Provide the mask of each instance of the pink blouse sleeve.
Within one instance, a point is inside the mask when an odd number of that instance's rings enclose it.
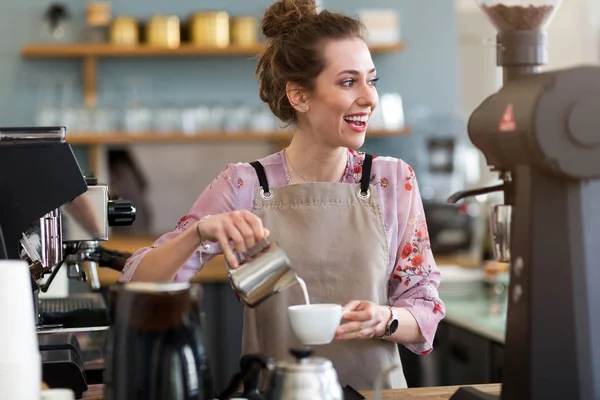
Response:
[[[425,355],[433,351],[433,341],[439,323],[445,315],[445,307],[439,296],[438,289],[440,282],[440,272],[436,265],[431,249],[429,240],[426,220],[417,182],[413,168],[400,160],[398,175],[398,213],[399,239],[395,265],[390,284],[390,304],[395,307],[405,308],[413,315],[425,339],[424,343],[415,345],[411,344],[405,345],[409,350],[417,354]]]
[[[196,222],[208,216],[232,211],[237,208],[237,192],[234,187],[235,177],[234,168],[230,163],[211,183],[200,195],[191,208],[189,212],[178,221],[174,230],[163,235],[157,239],[151,247],[142,248],[136,251],[128,260],[119,278],[119,282],[126,282],[131,280],[136,269],[141,261],[150,250],[170,241],[188,229],[194,227]],[[203,242],[193,255],[180,269],[173,279],[177,281],[184,281],[193,278],[208,261],[221,252],[220,245],[210,242]]]

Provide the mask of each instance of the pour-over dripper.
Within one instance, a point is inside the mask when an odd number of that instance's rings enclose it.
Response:
[[[510,31],[523,31],[538,30],[546,28],[560,4],[562,0],[475,0],[482,10],[487,16],[499,33]]]

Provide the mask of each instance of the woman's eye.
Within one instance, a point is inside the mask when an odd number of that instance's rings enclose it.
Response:
[[[376,84],[379,79],[380,78],[374,78],[369,81],[369,82],[371,86],[376,86]]]
[[[352,87],[353,83],[354,85],[354,80],[350,79],[349,80],[343,81],[342,84],[343,86],[348,87]]]

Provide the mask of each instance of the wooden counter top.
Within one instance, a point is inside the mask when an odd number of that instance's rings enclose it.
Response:
[[[101,245],[110,250],[133,253],[141,248],[151,246],[158,236],[119,236],[115,235],[109,240]],[[225,262],[223,256],[218,256],[205,265],[202,269],[192,280],[192,282],[227,282],[228,279]],[[465,256],[444,256],[435,258],[438,265],[456,265],[468,267],[478,267],[482,264],[480,260]],[[100,268],[98,272],[100,282],[102,286],[110,286],[118,281],[119,272],[106,268]]]
[[[448,400],[459,388],[459,386],[447,386],[443,387],[438,387],[416,388],[392,390],[384,390],[381,396],[381,400]],[[488,384],[486,385],[471,385],[475,388],[487,394],[499,395],[501,390],[501,384]],[[374,399],[374,393],[370,391],[361,393],[369,400]]]
[[[458,390],[459,386],[449,386],[445,387],[438,387],[418,388],[391,390],[386,390],[382,392],[381,400],[447,400]],[[83,399],[88,400],[103,400],[103,385],[91,385],[89,391],[83,394]],[[487,385],[474,385],[472,386],[487,394],[500,395],[501,384],[489,384]],[[374,399],[374,394],[371,390],[361,393],[369,400]]]

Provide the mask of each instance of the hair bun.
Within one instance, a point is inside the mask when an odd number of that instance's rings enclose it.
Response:
[[[278,0],[268,8],[264,15],[262,23],[262,31],[266,38],[272,39],[292,29],[306,17],[317,15],[317,8],[315,0]]]

